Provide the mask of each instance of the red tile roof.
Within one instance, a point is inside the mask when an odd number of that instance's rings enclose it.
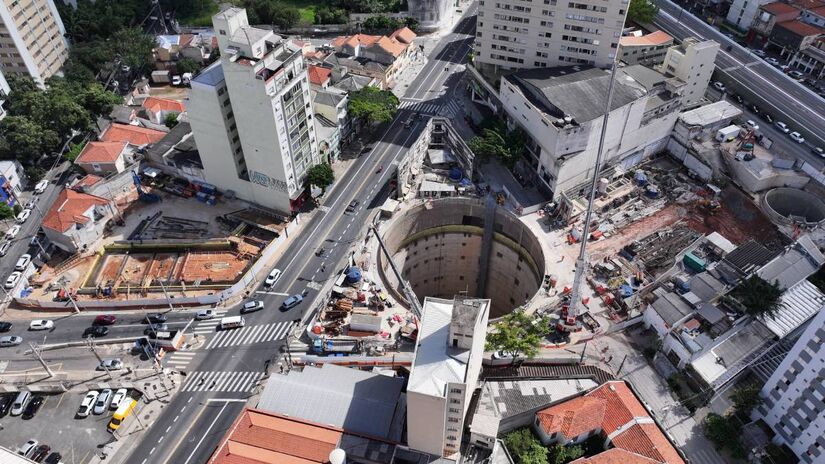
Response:
[[[407,44],[411,44],[417,36],[412,30],[407,27],[403,27],[393,32],[389,37],[396,39],[401,42]]]
[[[625,382],[608,382],[588,393],[587,395],[603,399],[607,401],[607,405],[603,422],[602,423],[602,429],[607,436],[612,433],[629,422],[635,417],[650,417],[643,406],[637,399]]]
[[[409,43],[403,43],[395,38],[386,36],[381,36],[360,34],[349,36],[340,36],[332,40],[331,44],[335,49],[340,49],[344,46],[355,48],[359,45],[364,48],[369,48],[373,46],[377,46],[394,57],[398,57],[407,47]]]
[[[825,17],[825,5],[814,8],[812,10],[811,8],[810,12],[819,16]]]
[[[147,97],[144,101],[142,106],[146,109],[156,113],[163,111],[177,112],[181,113],[185,111],[184,105],[180,102],[173,100],[155,97]]]
[[[89,208],[95,205],[104,205],[110,203],[106,199],[92,195],[82,193],[69,189],[63,189],[45,216],[42,222],[42,226],[54,230],[58,232],[63,233],[76,224],[85,224],[91,219],[84,215]]]
[[[641,423],[633,426],[613,438],[611,443],[617,448],[621,448],[628,451],[654,459],[660,462],[671,463],[679,463],[683,462],[679,454],[665,436],[664,436],[655,423]]]
[[[606,401],[600,398],[582,396],[545,409],[536,414],[540,424],[547,436],[560,431],[567,439],[571,439],[594,430],[599,430],[605,414]]]
[[[789,2],[801,9],[807,10],[811,10],[818,7],[825,6],[825,0],[792,0]]]
[[[127,144],[126,142],[89,142],[83,149],[77,158],[75,163],[114,163],[120,156]]]
[[[571,462],[571,464],[660,464],[659,462],[638,454],[618,448],[612,448],[596,455],[589,457],[583,457]]]
[[[785,21],[777,24],[776,26],[782,27],[799,36],[804,37],[825,33],[825,29],[820,28],[803,22],[798,20],[793,20],[789,21]]]
[[[328,68],[318,66],[310,65],[308,68],[308,75],[310,83],[321,86],[330,79],[332,71]]]
[[[114,142],[127,142],[133,145],[142,146],[158,142],[167,134],[162,131],[137,126],[113,123],[101,137],[101,141]]]
[[[329,453],[337,447],[344,431],[334,427],[321,425],[256,409],[245,408],[224,437],[218,449],[211,457],[209,464],[316,464],[329,462]]]
[[[625,46],[654,46],[661,45],[673,42],[673,37],[663,31],[659,30],[639,37],[633,36],[620,37],[620,45]]]
[[[774,2],[760,6],[760,10],[761,9],[774,15],[780,15],[795,12],[800,13],[799,9],[792,5],[780,2]]]
[[[76,183],[71,188],[77,190],[85,187],[89,187],[94,185],[102,180],[102,177],[92,174],[88,174],[82,178]]]

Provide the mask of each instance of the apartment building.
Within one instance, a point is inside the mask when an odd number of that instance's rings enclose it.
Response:
[[[700,41],[692,37],[688,37],[679,44],[669,48],[664,60],[657,70],[663,73],[678,78],[686,84],[682,94],[684,106],[695,104],[703,98],[715,67],[715,59],[719,49],[719,44],[711,40]]]
[[[68,56],[68,46],[64,38],[65,30],[53,0],[4,0],[0,5],[0,67],[5,75],[31,76],[39,85],[43,85],[46,79],[58,73]]]
[[[820,309],[781,363],[761,389],[760,395],[764,402],[752,411],[751,416],[754,420],[761,420],[768,424],[775,434],[773,438],[774,443],[787,446],[796,454],[802,463],[811,464],[825,462],[825,384],[822,380],[825,375],[825,309]]]
[[[411,449],[439,456],[452,456],[459,452],[468,407],[480,373],[490,307],[490,299],[474,299],[457,297],[453,300],[425,297],[415,355],[407,386],[407,441]]]
[[[726,21],[740,30],[747,31],[750,27],[757,15],[761,6],[772,2],[774,0],[733,0],[731,4],[730,8],[726,17]]]
[[[474,49],[474,65],[485,75],[494,75],[511,70],[550,67],[579,64],[607,67],[611,65],[616,55],[629,0],[514,0],[480,0]]]
[[[619,60],[628,65],[640,64],[646,66],[651,67],[659,65],[663,62],[668,50],[673,44],[673,37],[663,31],[656,31],[652,33],[644,35],[633,35],[625,36],[620,39],[619,56]]]
[[[607,71],[591,67],[574,66],[520,71],[502,78],[499,95],[509,126],[522,128],[529,137],[527,143],[527,161],[535,173],[536,181],[546,194],[556,196],[561,202],[565,192],[579,191],[594,174],[600,135],[611,74]],[[681,91],[685,83],[640,65],[620,68],[614,84],[614,91],[604,145],[603,169],[618,165],[625,171],[649,156],[662,150],[666,144],[681,107]]]
[[[321,162],[316,138],[307,72],[301,49],[268,30],[249,27],[245,9],[230,8],[212,17],[222,57],[192,80],[189,105],[187,111],[203,164],[206,180],[222,190],[232,192],[239,198],[285,213],[298,207],[304,199],[306,172],[308,168]]]

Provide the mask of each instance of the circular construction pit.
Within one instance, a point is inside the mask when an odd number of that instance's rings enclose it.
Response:
[[[763,206],[765,211],[773,220],[785,224],[798,224],[811,227],[821,224],[825,218],[825,204],[815,195],[799,189],[782,187],[771,190],[763,196]]]
[[[383,240],[403,278],[408,281],[419,300],[427,296],[449,298],[459,295],[491,299],[491,318],[502,316],[531,299],[540,288],[544,278],[545,261],[540,242],[520,220],[505,209],[494,205],[485,205],[484,200],[459,198],[445,198],[414,206],[396,214],[383,233]],[[399,290],[398,281],[383,253],[379,253],[378,267],[387,288]]]

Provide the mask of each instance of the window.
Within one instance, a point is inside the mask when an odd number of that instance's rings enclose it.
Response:
[[[226,31],[222,29],[220,29],[219,32],[220,35],[226,35]]]

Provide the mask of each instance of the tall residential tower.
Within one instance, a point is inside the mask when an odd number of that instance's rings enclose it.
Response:
[[[5,75],[31,76],[41,87],[46,79],[58,73],[68,56],[68,47],[64,38],[65,30],[53,0],[3,0],[0,4],[0,67]]]
[[[302,199],[307,168],[321,162],[315,133],[307,72],[301,50],[271,31],[249,27],[245,9],[230,8],[212,17],[222,57],[191,81],[190,104],[187,111],[204,167],[206,180],[222,190],[231,191],[239,198],[282,212],[287,213],[298,207]]]

